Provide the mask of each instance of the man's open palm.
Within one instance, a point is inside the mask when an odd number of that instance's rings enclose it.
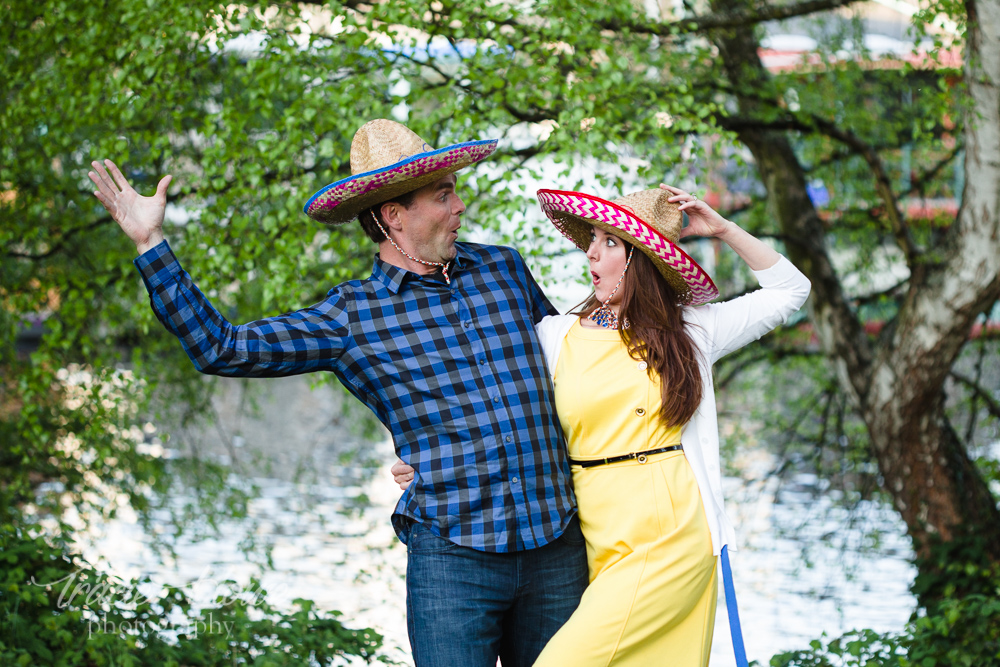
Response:
[[[135,243],[140,253],[144,252],[163,240],[162,227],[166,205],[166,190],[173,176],[167,175],[161,179],[153,196],[147,197],[139,195],[130,185],[116,165],[111,160],[105,160],[103,165],[97,161],[91,162],[95,170],[87,173],[98,188],[95,195],[130,239]]]

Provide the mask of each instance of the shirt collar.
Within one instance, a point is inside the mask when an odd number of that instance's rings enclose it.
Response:
[[[418,278],[417,274],[384,261],[377,252],[375,253],[371,279],[380,283],[388,289],[390,293],[397,294],[406,280]],[[456,256],[452,263],[450,274],[453,280],[459,271],[465,270],[482,263],[482,259],[462,243],[456,243]]]

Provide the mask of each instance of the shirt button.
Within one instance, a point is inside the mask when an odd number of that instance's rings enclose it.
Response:
[[[465,323],[464,321],[464,326],[466,329],[470,328],[472,324],[470,321],[466,321]]]
[[[481,358],[479,361],[480,365],[485,365],[486,363],[486,362],[485,358]]]
[[[518,484],[519,482],[518,476],[517,478],[516,476],[511,479],[511,483],[514,484]]]
[[[508,435],[508,436],[505,437],[505,442],[509,443],[512,441],[512,437]]]
[[[637,365],[638,370],[642,371],[646,370],[648,366],[646,361],[639,361]]]
[[[493,399],[494,404],[495,403],[499,403],[500,401],[500,400],[499,396],[495,396]]]
[[[639,407],[641,408],[636,408],[635,413],[636,415],[642,417],[645,413],[645,412],[644,408]]]

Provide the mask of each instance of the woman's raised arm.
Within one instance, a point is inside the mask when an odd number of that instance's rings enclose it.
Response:
[[[770,268],[778,262],[780,255],[772,248],[722,216],[703,201],[681,189],[661,183],[660,187],[673,195],[667,200],[679,205],[678,208],[688,216],[689,224],[680,231],[680,238],[695,236],[716,237],[728,244],[747,264],[751,270],[758,271]]]

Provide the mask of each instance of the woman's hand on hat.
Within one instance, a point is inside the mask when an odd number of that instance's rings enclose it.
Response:
[[[678,204],[678,209],[688,214],[689,224],[681,230],[680,237],[693,236],[702,236],[719,238],[731,247],[747,264],[754,271],[763,270],[775,265],[780,259],[780,255],[772,248],[747,232],[734,223],[725,219],[707,204],[692,195],[672,186],[661,184],[661,188],[673,194],[667,200]]]
[[[719,237],[729,230],[733,223],[725,219],[710,206],[695,196],[680,189],[666,184],[660,184],[660,188],[666,190],[672,194],[667,200],[678,205],[678,209],[688,215],[688,225],[681,230],[680,239],[689,236]]]
[[[140,254],[163,241],[162,226],[166,205],[166,191],[173,176],[166,175],[159,181],[155,194],[149,197],[139,195],[127,181],[117,166],[110,160],[104,160],[103,164],[97,160],[92,162],[93,170],[87,174],[99,189],[93,193],[136,246]]]

